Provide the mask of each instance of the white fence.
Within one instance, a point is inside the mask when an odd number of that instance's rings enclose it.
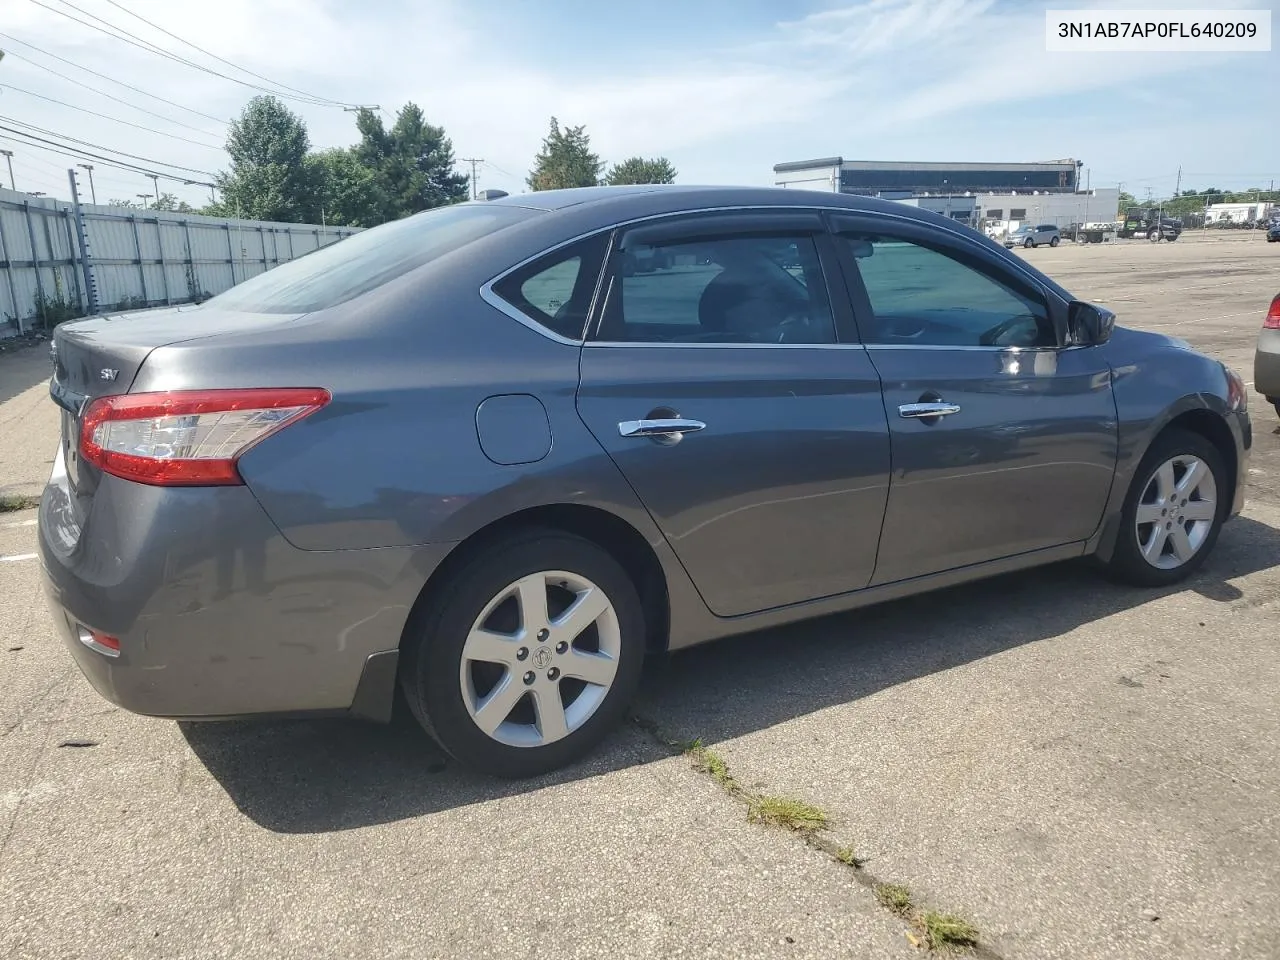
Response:
[[[223,219],[169,212],[82,204],[90,271],[85,271],[75,210],[72,203],[0,189],[0,338],[54,325],[59,319],[91,312],[85,275],[92,276],[99,311],[130,309],[203,300],[265,270],[357,232],[357,228]]]

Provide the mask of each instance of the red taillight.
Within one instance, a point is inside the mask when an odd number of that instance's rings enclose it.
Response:
[[[1280,329],[1280,295],[1277,295],[1271,303],[1263,324],[1264,329]]]
[[[99,398],[88,405],[81,421],[80,449],[82,457],[105,472],[133,481],[155,485],[225,485],[242,483],[235,461],[251,447],[271,434],[323,407],[330,399],[329,391],[317,388],[262,388],[129,394]]]

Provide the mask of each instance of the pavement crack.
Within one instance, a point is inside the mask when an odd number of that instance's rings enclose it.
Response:
[[[985,960],[1003,960],[1002,956],[980,940],[978,930],[965,919],[915,904],[905,886],[884,882],[866,868],[866,862],[850,848],[839,845],[824,834],[831,824],[825,812],[805,801],[762,793],[743,786],[720,755],[704,746],[700,740],[681,739],[664,730],[657,721],[637,713],[631,716],[632,723],[670,755],[688,757],[696,771],[709,777],[729,796],[745,806],[748,822],[785,828],[800,838],[806,847],[841,865],[854,882],[871,893],[881,905],[905,924],[904,935],[912,946],[944,954],[959,952]],[[885,890],[902,891],[897,897],[886,898]]]

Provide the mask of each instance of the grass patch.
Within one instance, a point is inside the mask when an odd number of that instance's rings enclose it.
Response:
[[[834,854],[835,858],[840,862],[852,868],[857,869],[861,868],[864,864],[864,860],[856,855],[855,851],[850,847],[841,847],[836,850]]]
[[[40,504],[40,497],[24,495],[6,495],[0,497],[0,513],[14,512],[34,508]]]
[[[777,825],[800,833],[812,833],[826,828],[829,822],[827,815],[823,810],[805,802],[783,797],[769,796],[757,796],[750,799],[748,806],[748,819],[753,822]]]
[[[918,921],[928,947],[935,950],[942,950],[954,947],[971,947],[976,945],[979,934],[978,930],[969,922],[953,915],[927,910],[920,914]]]
[[[685,752],[692,762],[696,770],[709,775],[723,788],[733,794],[741,793],[741,787],[730,772],[726,761],[714,751],[704,746],[700,740],[695,740],[685,748]]]
[[[912,909],[912,896],[908,888],[900,884],[882,883],[876,886],[874,891],[878,901],[886,908],[900,915],[905,915]]]

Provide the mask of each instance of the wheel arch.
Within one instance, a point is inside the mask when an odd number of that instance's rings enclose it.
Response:
[[[455,575],[476,557],[513,536],[527,531],[540,529],[570,533],[600,546],[624,567],[639,593],[646,622],[646,645],[649,652],[665,652],[670,635],[670,602],[666,576],[656,552],[643,535],[625,520],[608,510],[582,504],[555,503],[529,507],[497,519],[482,527],[457,544],[431,574],[418,594],[401,636],[400,649],[404,649],[406,641],[416,633],[424,612]]]

